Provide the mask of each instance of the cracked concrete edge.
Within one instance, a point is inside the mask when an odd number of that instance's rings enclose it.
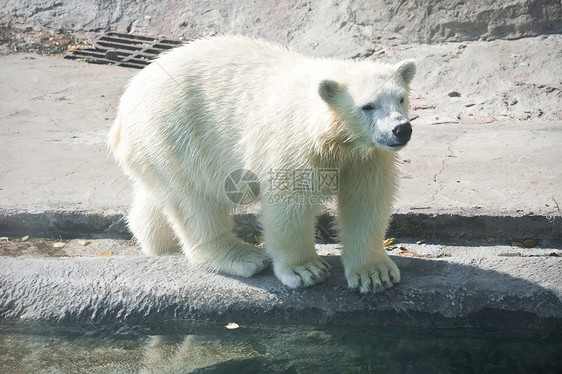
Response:
[[[0,319],[15,320],[36,320],[56,322],[107,323],[169,323],[185,321],[235,322],[246,324],[288,323],[295,324],[333,324],[398,325],[437,327],[481,327],[562,328],[562,291],[552,276],[562,265],[558,258],[508,258],[484,259],[475,267],[472,259],[438,260],[394,258],[404,275],[402,283],[379,294],[363,295],[348,289],[338,255],[323,256],[333,266],[331,277],[325,282],[312,288],[291,290],[285,287],[276,279],[271,268],[249,279],[209,273],[189,266],[183,256],[145,257],[80,258],[37,259],[0,257]]]
[[[421,212],[411,211],[403,213],[394,213],[387,233],[389,237],[410,238],[418,240],[468,240],[494,238],[499,240],[522,239],[534,239],[557,244],[562,243],[562,216],[524,215],[495,215],[468,213],[462,214],[451,212]],[[34,211],[4,210],[0,209],[0,236],[19,236],[30,235],[36,237],[47,237],[56,238],[60,236],[69,239],[83,236],[122,239],[131,237],[123,212],[116,211],[60,210]],[[234,215],[236,235],[243,238],[251,234],[258,234],[260,230],[257,213],[240,213]],[[334,228],[336,219],[333,212],[327,211],[318,217],[317,228],[317,238],[328,243],[337,242],[337,233]]]

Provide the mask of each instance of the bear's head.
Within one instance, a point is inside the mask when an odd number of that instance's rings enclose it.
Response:
[[[407,114],[409,86],[416,72],[416,65],[414,60],[406,60],[394,65],[380,64],[366,61],[358,62],[351,62],[338,74],[336,79],[322,80],[319,85],[318,92],[320,96],[328,105],[331,111],[335,114],[343,129],[349,142],[356,146],[365,147],[376,147],[386,150],[395,151],[404,147],[411,138],[412,128]]]

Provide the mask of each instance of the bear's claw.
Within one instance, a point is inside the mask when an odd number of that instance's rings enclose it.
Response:
[[[330,275],[330,271],[331,266],[323,259],[319,257],[319,258],[307,264],[291,267],[275,268],[275,273],[278,278],[285,285],[290,288],[309,287],[322,282]]]
[[[364,266],[347,272],[348,288],[357,289],[362,293],[377,293],[391,287],[395,284],[400,282],[400,273],[397,267],[391,259],[386,256],[386,259],[380,259],[369,266]]]

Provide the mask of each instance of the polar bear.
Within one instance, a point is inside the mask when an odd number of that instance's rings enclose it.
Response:
[[[415,61],[405,60],[394,65],[363,61],[308,57],[262,40],[239,36],[217,36],[194,41],[164,54],[138,73],[130,82],[120,101],[117,116],[108,136],[108,145],[116,159],[133,181],[134,199],[128,219],[130,229],[146,255],[156,255],[182,251],[190,262],[210,270],[245,277],[260,272],[272,261],[275,274],[282,283],[291,288],[311,286],[325,280],[331,267],[316,253],[314,243],[314,224],[325,200],[337,196],[338,219],[343,247],[342,259],[349,287],[364,293],[381,291],[400,281],[400,271],[382,247],[396,187],[396,152],[409,142],[412,130],[407,114],[409,85],[416,71]],[[231,214],[237,203],[225,191],[225,180],[247,172],[258,183],[265,250],[242,242],[234,236]]]

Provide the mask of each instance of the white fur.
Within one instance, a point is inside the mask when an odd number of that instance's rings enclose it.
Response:
[[[133,78],[121,99],[118,114],[108,138],[108,143],[116,158],[135,183],[135,198],[129,218],[130,228],[146,254],[160,254],[177,251],[180,247],[191,262],[212,270],[247,277],[263,269],[271,257],[278,278],[289,287],[308,286],[321,282],[328,274],[329,266],[316,254],[314,246],[314,221],[321,207],[314,198],[337,195],[344,253],[342,257],[349,286],[364,292],[378,291],[399,281],[400,272],[384,250],[382,244],[390,213],[395,187],[395,150],[400,148],[392,134],[393,127],[406,120],[408,85],[415,72],[415,64],[410,60],[393,66],[365,61],[309,58],[263,41],[243,37],[227,36],[202,39],[178,48],[159,58]],[[224,181],[231,172],[239,169],[251,170],[259,178],[261,189],[262,221],[266,251],[240,242],[232,233],[233,223],[230,214],[235,206],[224,192]],[[268,189],[272,171],[317,170],[333,167],[339,171],[339,190],[302,191]],[[300,203],[272,200],[280,191],[286,196],[304,199]],[[360,109],[370,103],[373,110]]]

